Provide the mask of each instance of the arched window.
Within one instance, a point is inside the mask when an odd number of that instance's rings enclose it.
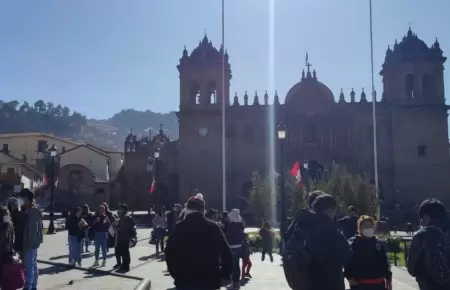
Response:
[[[422,79],[422,94],[424,98],[431,97],[433,94],[433,80],[431,75],[429,74],[425,74]]]
[[[199,104],[200,102],[200,84],[196,81],[191,81],[190,88],[190,103],[193,104]]]
[[[414,99],[415,97],[415,84],[414,75],[412,74],[407,74],[405,78],[405,94],[406,99]]]
[[[209,100],[209,104],[216,104],[217,102],[216,95],[217,91],[216,82],[212,80],[209,80],[208,85]]]

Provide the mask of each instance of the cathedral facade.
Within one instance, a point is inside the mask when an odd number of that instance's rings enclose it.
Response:
[[[358,173],[367,172],[373,176],[374,163],[372,105],[364,90],[356,92],[352,89],[350,93],[350,101],[346,101],[343,91],[336,100],[330,88],[319,81],[319,73],[307,66],[299,82],[293,85],[284,98],[275,95],[270,105],[268,92],[230,96],[231,67],[228,61],[228,55],[222,48],[216,49],[206,36],[190,54],[185,48],[178,67],[180,82],[179,139],[175,141],[163,139],[163,132],[153,138],[163,141],[149,141],[142,154],[150,156],[154,150],[161,150],[159,180],[168,185],[167,191],[173,201],[185,201],[195,188],[205,195],[210,206],[221,208],[222,198],[222,150],[225,145],[226,165],[226,196],[228,205],[233,206],[240,197],[248,197],[252,174],[256,170],[262,173],[269,172],[269,156],[274,153],[276,166],[279,173],[279,161],[282,157],[287,170],[295,161],[314,162],[324,165],[334,163],[345,164],[349,170]],[[445,103],[443,71],[445,58],[437,40],[429,47],[410,29],[400,42],[396,41],[393,47],[387,49],[385,59],[380,72],[383,82],[383,93],[378,95],[376,104],[378,168],[380,192],[386,201],[417,202],[430,195],[450,202],[450,165],[447,114],[448,107]],[[269,121],[274,127],[281,122],[286,125],[287,133],[283,156],[279,155],[278,145],[270,146],[270,140],[276,132],[269,133]],[[144,170],[147,160],[135,151],[125,149],[125,167],[134,165],[129,164],[132,157],[141,163],[140,170]],[[142,188],[148,188],[148,177],[143,179]],[[222,107],[225,107],[225,127],[222,122]]]

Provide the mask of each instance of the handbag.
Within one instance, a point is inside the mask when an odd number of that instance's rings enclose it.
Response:
[[[2,289],[8,290],[11,289],[23,289],[25,282],[25,267],[20,261],[18,262],[9,263],[2,265],[1,272],[1,276],[2,278],[0,284]]]

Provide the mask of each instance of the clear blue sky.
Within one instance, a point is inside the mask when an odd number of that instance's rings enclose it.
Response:
[[[0,5],[0,99],[33,102],[38,99],[59,103],[92,117],[105,118],[124,108],[148,109],[163,112],[178,109],[179,90],[177,64],[185,44],[190,51],[197,46],[206,28],[208,37],[219,47],[221,40],[221,0],[215,0],[37,0],[1,0]],[[231,92],[260,91],[261,96],[269,86],[270,76],[274,75],[273,84],[283,98],[288,89],[300,79],[306,52],[321,81],[330,87],[337,98],[341,87],[348,93],[353,86],[359,92],[362,86],[370,90],[370,61],[368,0],[274,0],[275,66],[273,72],[269,73],[269,0],[226,0],[226,43],[233,72]],[[375,68],[379,71],[387,46],[407,33],[408,25],[429,45],[438,37],[445,54],[450,56],[450,0],[421,1],[417,0],[374,0],[374,14]],[[448,92],[450,86],[448,68],[445,78]],[[381,82],[377,75],[376,86],[381,93]]]

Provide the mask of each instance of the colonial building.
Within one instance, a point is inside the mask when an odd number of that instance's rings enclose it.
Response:
[[[186,201],[193,188],[197,188],[207,196],[210,205],[220,208],[222,197],[222,145],[226,150],[226,184],[228,204],[232,205],[242,196],[248,196],[249,183],[253,171],[268,172],[270,154],[280,150],[270,147],[268,124],[270,119],[274,127],[281,121],[287,126],[287,137],[284,156],[276,155],[276,165],[280,158],[284,158],[286,166],[290,166],[297,160],[304,162],[317,162],[324,165],[334,162],[344,164],[354,172],[368,171],[373,177],[373,143],[372,106],[363,89],[357,93],[352,88],[348,102],[342,90],[337,99],[326,85],[320,82],[320,73],[307,66],[306,71],[299,71],[300,81],[292,86],[285,97],[281,98],[275,94],[273,104],[268,103],[268,93],[248,95],[246,91],[241,99],[237,93],[230,101],[231,66],[228,61],[228,55],[222,48],[216,49],[206,36],[190,54],[184,49],[178,68],[180,81],[179,141],[168,141],[162,132],[147,142],[140,142],[131,133],[125,144],[124,182],[134,188],[129,188],[125,195],[146,196],[146,206],[149,201],[147,188],[154,174],[146,172],[147,157],[151,157],[155,149],[160,151],[159,168],[165,168],[158,175],[160,183],[171,184],[169,194],[172,200]],[[385,59],[380,72],[383,82],[383,93],[378,95],[376,106],[379,181],[381,193],[386,201],[416,202],[429,195],[450,201],[450,184],[448,180],[450,169],[448,145],[447,106],[445,102],[443,73],[445,58],[437,40],[429,47],[415,34],[409,30],[402,40],[387,49]],[[225,143],[222,137],[222,106],[224,102],[225,109]],[[271,110],[276,117],[269,119]]]
[[[17,193],[24,188],[33,189],[41,185],[43,181],[44,177],[44,172],[29,164],[24,161],[14,157],[5,153],[0,153],[0,200],[1,202],[12,196],[15,193]]]
[[[3,182],[3,191],[9,191],[2,196],[7,196],[11,194],[11,189],[19,190],[19,185],[35,190],[37,185],[42,185],[43,176],[52,173],[49,151],[54,144],[58,152],[54,162],[54,168],[58,182],[55,191],[55,204],[58,210],[66,209],[71,206],[83,204],[88,204],[92,206],[98,206],[99,202],[106,201],[118,203],[119,190],[114,181],[122,165],[122,152],[100,148],[90,144],[85,145],[67,138],[63,138],[44,133],[13,133],[9,134],[0,134],[0,186]],[[47,205],[50,195],[49,184],[37,192],[40,202]],[[37,176],[30,173],[40,173]],[[23,178],[27,177],[32,181]]]

